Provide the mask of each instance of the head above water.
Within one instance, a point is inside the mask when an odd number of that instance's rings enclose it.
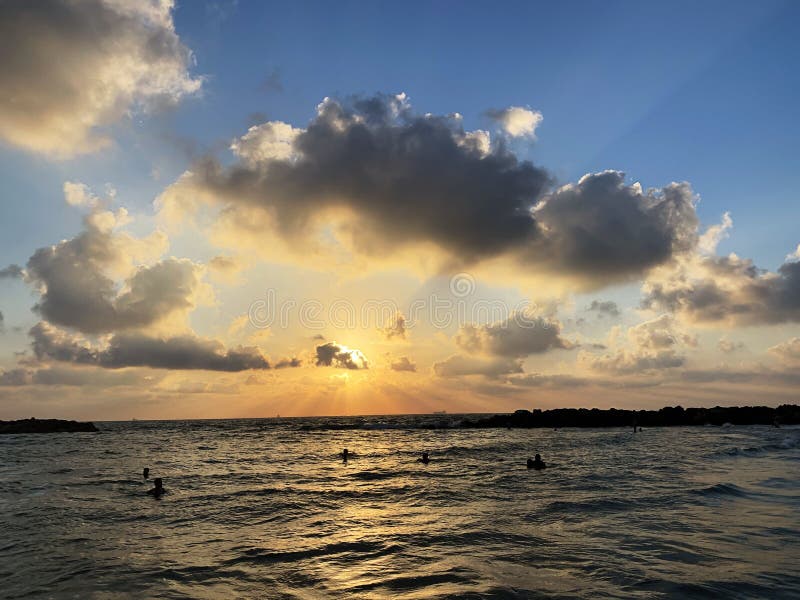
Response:
[[[162,478],[155,478],[154,481],[154,485],[156,489],[162,489],[163,487],[163,483]]]
[[[145,467],[143,470],[143,478],[147,479],[149,477],[149,473],[150,469]]]
[[[535,457],[535,461],[537,462],[541,462],[541,456],[540,454],[536,454]]]

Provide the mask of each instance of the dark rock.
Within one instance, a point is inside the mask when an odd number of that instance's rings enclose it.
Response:
[[[518,410],[512,414],[499,414],[474,420],[465,419],[459,426],[466,428],[550,428],[575,427],[581,428],[630,427],[635,425],[643,427],[722,425],[727,422],[736,425],[753,425],[800,424],[800,405],[782,405],[776,408],[762,406],[697,408],[667,407],[657,410],[635,410],[570,408],[547,410]]]
[[[12,421],[0,421],[0,434],[19,434],[42,433],[79,432],[95,432],[100,431],[90,422],[79,422],[70,420],[48,419],[32,419],[27,419]]]

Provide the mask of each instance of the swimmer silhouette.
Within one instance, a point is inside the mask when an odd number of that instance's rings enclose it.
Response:
[[[144,479],[148,479],[149,477],[149,468],[144,468],[142,474]]]
[[[417,459],[417,461],[427,465],[430,461],[428,452],[423,452],[421,458]]]
[[[341,455],[343,462],[347,462],[348,458],[350,455],[349,450],[346,448],[344,448],[341,454]]]
[[[162,478],[154,478],[154,487],[146,493],[155,497],[159,497],[167,492],[163,486]]]
[[[546,464],[544,462],[541,458],[540,454],[536,454],[534,459],[528,458],[527,463],[527,468],[530,469],[540,470],[546,468]]]

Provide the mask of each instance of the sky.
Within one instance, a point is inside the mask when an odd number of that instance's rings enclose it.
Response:
[[[798,401],[800,354],[800,161],[797,105],[800,6],[793,2],[340,2],[57,0],[9,0],[0,8],[0,193],[0,418],[53,417],[104,420],[503,411],[570,406],[637,408],[791,403]]]

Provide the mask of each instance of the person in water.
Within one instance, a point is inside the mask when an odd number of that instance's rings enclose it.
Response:
[[[534,459],[528,458],[527,463],[527,468],[530,469],[540,470],[546,468],[546,465],[539,454],[536,454]]]
[[[149,477],[149,468],[145,467],[142,474],[144,479],[148,479]]]
[[[161,478],[154,478],[154,487],[146,493],[157,498],[166,493],[166,491],[163,486],[163,482]]]
[[[430,462],[429,453],[427,452],[423,452],[421,458],[418,459],[418,462],[420,462],[424,464],[428,464]]]
[[[341,455],[343,462],[347,462],[348,458],[350,455],[350,453],[348,449],[346,448],[344,448],[341,454]]]

